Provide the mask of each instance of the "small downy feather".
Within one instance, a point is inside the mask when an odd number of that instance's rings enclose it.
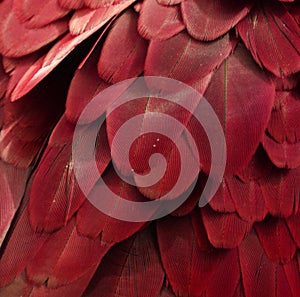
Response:
[[[170,38],[176,34],[182,31],[185,27],[182,21],[180,10],[179,6],[173,6],[167,7],[160,4],[155,0],[145,0],[142,5],[138,22],[138,29],[140,34],[145,38],[151,40],[166,40]]]
[[[116,20],[107,37],[103,46],[98,64],[98,72],[100,77],[105,81],[109,83],[115,83],[138,76],[143,72],[145,59],[148,45],[147,41],[142,38],[137,31],[137,21],[138,17],[136,12],[130,8]]]
[[[232,0],[221,0],[223,1],[215,0],[204,0],[200,1],[194,0],[187,0],[181,2],[181,8],[183,20],[190,35],[196,39],[205,41],[210,40],[214,40],[226,33],[237,24],[240,20],[244,18],[249,11],[252,5],[252,1],[250,0],[232,3]]]
[[[94,297],[102,295],[107,297],[122,296],[144,297],[151,296],[159,296],[164,280],[164,272],[159,258],[158,251],[153,233],[150,227],[149,227],[123,242],[112,248],[104,258],[97,271],[89,287],[83,296],[86,297]]]

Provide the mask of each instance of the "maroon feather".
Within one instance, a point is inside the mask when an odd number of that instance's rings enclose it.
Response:
[[[210,84],[204,95],[214,109],[224,129],[227,148],[227,160],[226,173],[236,173],[242,168],[246,166],[257,149],[266,128],[273,104],[275,87],[265,74],[261,72],[245,48],[240,44],[234,52],[221,66],[214,75]],[[203,163],[204,171],[207,172],[210,165],[210,160],[204,155],[201,160]],[[203,139],[203,132],[195,139]],[[198,145],[201,148],[205,143],[199,141]],[[203,147],[202,151],[208,151],[208,147]]]
[[[274,168],[273,171],[262,180],[260,182],[264,199],[265,199],[266,206],[271,214],[274,216],[284,217],[288,217],[292,214],[297,212],[299,208],[300,188],[300,166],[296,169],[288,170],[282,170]]]
[[[33,52],[37,50],[46,45],[67,31],[68,25],[68,19],[59,20],[44,27],[37,29],[29,29],[16,18],[12,9],[12,1],[10,0],[8,1],[3,1],[0,5],[0,13],[1,17],[0,28],[0,52],[4,55],[15,57],[19,57]]]
[[[73,282],[81,277],[90,270],[91,267],[98,265],[103,257],[112,245],[100,243],[100,238],[92,239],[79,235],[77,232],[75,224],[75,220],[71,220],[68,225],[51,235],[49,238],[38,251],[30,262],[26,266],[26,274],[29,280],[41,285],[47,282],[48,288],[53,288]]]
[[[270,261],[260,244],[259,240],[254,232],[248,233],[248,235],[239,247],[239,254],[243,285],[245,294],[245,296],[257,297],[266,296],[274,297],[277,296],[275,292],[275,281],[276,265]]]
[[[157,226],[158,240],[163,266],[166,273],[167,279],[176,295],[185,297],[190,296],[200,296],[208,286],[208,284],[212,279],[222,261],[226,255],[226,252],[214,250],[210,252],[206,252],[201,250],[196,241],[189,216],[179,218],[169,218],[158,221]]]
[[[295,296],[299,295],[300,289],[300,279],[299,268],[297,260],[297,259],[296,255],[291,261],[283,266],[285,274],[292,292],[293,296]]]
[[[264,198],[259,184],[255,181],[243,182],[237,178],[233,177],[228,179],[229,190],[237,212],[242,219],[249,222],[254,222],[263,220],[267,214],[267,208],[265,204]]]
[[[102,261],[94,278],[84,295],[86,297],[94,297],[102,295],[107,297],[120,296],[133,296],[137,297],[158,296],[163,284],[164,277],[164,273],[161,265],[157,247],[151,229],[148,228],[120,244],[112,248]]]
[[[134,222],[127,222],[116,219],[103,213],[92,205],[89,201],[86,201],[83,206],[79,210],[77,216],[77,227],[79,234],[93,238],[100,236],[101,240],[104,242],[112,243],[119,242],[129,237],[140,229],[145,223],[143,222],[138,223]],[[104,173],[102,177],[105,184],[112,192],[120,196],[120,198],[135,202],[145,202],[146,200],[137,190],[136,188],[122,181],[114,171],[113,165],[110,165]],[[93,191],[101,193],[101,187],[98,182],[94,187]],[[112,209],[118,209],[116,205],[111,205]]]
[[[298,25],[282,3],[265,1],[260,3],[257,7],[253,9],[249,15],[241,22],[236,26],[239,34],[248,48],[249,48],[258,64],[262,65],[277,76],[286,76],[298,72],[300,69],[300,30]]]
[[[251,229],[251,224],[243,220],[235,213],[222,214],[215,212],[207,206],[203,208],[202,207],[201,212],[205,228],[208,236],[208,238],[212,245],[218,248],[233,248],[240,245],[241,242],[245,236]]]
[[[4,239],[19,206],[25,190],[27,177],[28,173],[26,170],[15,168],[1,161],[0,162],[0,217],[0,247]]]
[[[135,1],[133,0],[126,0],[119,4],[106,7],[102,7],[94,10],[86,8],[76,11],[73,15],[70,21],[69,26],[70,33],[73,35],[81,34],[90,31],[89,35],[93,33],[99,29],[105,24],[114,16],[125,10],[129,6]]]
[[[299,249],[300,245],[300,230],[299,226],[300,222],[300,212],[298,209],[298,212],[294,215],[292,215],[286,219],[286,222],[292,236],[298,247]]]
[[[24,23],[27,28],[39,28],[47,25],[54,21],[59,19],[66,15],[69,11],[59,5],[57,0],[50,0],[45,3],[39,0],[14,0],[13,7],[13,11],[19,20]]]
[[[174,6],[168,7],[161,5],[155,0],[145,0],[142,5],[138,22],[138,28],[139,32],[144,38],[148,39],[165,40],[170,38],[184,29],[185,27],[182,21],[180,10],[179,6]]]
[[[10,239],[4,249],[1,257],[0,264],[0,286],[2,287],[7,285],[11,283],[24,269],[27,264],[33,257],[38,251],[48,237],[48,234],[40,234],[35,232],[32,228],[29,221],[28,209],[23,207],[19,214],[17,218],[17,225],[13,227]]]
[[[291,236],[284,220],[277,218],[269,217],[261,223],[256,224],[255,227],[258,237],[264,249],[267,256],[273,261],[284,263],[289,262],[294,255],[296,251],[296,246]]]
[[[59,3],[61,7],[68,9],[79,9],[83,7],[84,5],[84,0],[58,0],[58,4]]]
[[[171,38],[165,41],[151,41],[148,50],[145,66],[145,75],[163,76],[173,78],[188,84],[196,88],[202,95],[206,88],[207,76],[214,70],[219,67],[223,61],[232,51],[236,44],[236,40],[228,34],[222,38],[214,42],[208,43],[197,41],[191,38],[186,32],[182,32]]]
[[[262,143],[269,157],[276,166],[282,168],[295,168],[300,166],[300,121],[298,115],[300,111],[300,97],[296,90],[291,92],[276,92],[275,103],[268,126],[268,132],[264,137]]]
[[[195,38],[201,40],[214,40],[226,33],[238,23],[249,11],[252,5],[252,1],[235,2],[233,6],[232,0],[225,0],[221,1],[217,0],[212,1],[208,0],[196,1],[198,0],[186,0],[181,3],[181,8],[183,20],[190,35]]]
[[[128,10],[118,18],[111,29],[105,41],[100,57],[98,65],[98,72],[101,78],[107,82],[114,83],[140,75],[143,71],[147,48],[147,42],[137,33],[137,14],[132,10]]]
[[[78,209],[84,201],[86,197],[82,192],[77,182],[74,171],[71,148],[73,137],[73,132],[74,126],[67,122],[67,120],[63,117],[54,131],[50,139],[49,144],[37,169],[33,182],[31,190],[31,197],[29,206],[30,210],[30,218],[34,229],[50,231],[54,230],[66,224]],[[96,145],[96,159],[100,175],[103,172],[110,161],[110,157],[109,148],[106,140],[105,125],[99,133]],[[89,141],[89,135],[93,133],[95,129],[94,127],[87,128],[83,127],[83,132],[86,137],[85,141]],[[88,176],[90,190],[94,185],[99,177]],[[50,183],[48,187],[43,187],[46,182]],[[87,167],[89,161],[87,160]]]

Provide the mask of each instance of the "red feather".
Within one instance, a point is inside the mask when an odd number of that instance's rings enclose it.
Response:
[[[4,55],[14,57],[19,57],[33,52],[48,44],[54,40],[67,31],[68,25],[68,19],[59,20],[48,25],[37,29],[28,29],[25,24],[20,22],[14,14],[12,7],[12,0],[4,1],[0,4],[0,14],[1,18],[0,25],[0,52]]]
[[[251,11],[249,15],[236,26],[239,34],[257,62],[258,64],[262,65],[277,76],[286,76],[298,72],[300,69],[300,30],[297,24],[293,18],[287,11],[285,7],[282,3],[265,1]]]
[[[26,28],[39,28],[47,25],[54,21],[58,20],[67,14],[69,10],[64,8],[59,5],[57,0],[49,0],[45,2],[38,0],[14,0],[13,5],[13,11],[18,19],[23,23],[25,23]]]
[[[62,7],[68,9],[79,9],[83,7],[84,5],[84,0],[58,0],[58,2],[61,6]]]
[[[105,81],[111,83],[115,83],[140,75],[143,71],[147,48],[147,42],[137,33],[137,14],[132,10],[128,10],[117,19],[110,31],[103,46],[98,64],[98,72],[100,77]]]
[[[190,35],[195,38],[201,40],[214,40],[226,33],[237,24],[240,20],[244,18],[249,11],[252,5],[252,1],[233,2],[230,0],[204,0],[200,1],[194,0],[187,0],[181,2],[181,8],[183,20]]]
[[[106,296],[104,297],[125,296],[134,296],[139,297],[154,296],[158,296],[163,284],[164,277],[164,273],[161,265],[157,247],[151,229],[148,228],[133,237],[114,247],[105,257],[103,261],[100,265],[90,286],[83,296],[87,297]]]
[[[179,6],[166,7],[158,3],[157,0],[145,0],[142,5],[138,22],[138,28],[139,32],[144,38],[152,40],[154,39],[159,40],[166,40],[170,38],[176,34],[182,31],[185,27],[182,21],[180,10]]]

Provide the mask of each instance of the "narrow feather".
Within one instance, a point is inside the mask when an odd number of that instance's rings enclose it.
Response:
[[[297,259],[296,255],[290,262],[284,265],[283,266],[285,274],[292,292],[293,296],[295,296],[299,295],[300,291],[300,279],[299,268],[297,260]]]
[[[91,34],[100,28],[112,18],[112,17],[117,15],[123,11],[135,1],[133,0],[126,0],[119,4],[106,7],[102,7],[94,10],[90,9],[82,9],[75,12],[72,17],[69,24],[69,30],[72,35],[76,35],[84,33],[90,30],[90,34]]]
[[[227,149],[227,160],[226,173],[236,173],[248,164],[258,147],[267,125],[274,99],[275,89],[273,84],[264,73],[260,70],[252,59],[247,50],[240,44],[229,58],[224,61],[222,65],[213,76],[210,84],[204,95],[214,109],[224,129]],[[201,161],[203,162],[204,171],[207,171],[211,163],[203,157]],[[203,133],[202,133],[195,139],[203,139]],[[201,148],[205,143],[199,142]],[[209,150],[205,146],[203,150]]]
[[[266,296],[275,297],[275,264],[271,262],[265,253],[254,231],[251,231],[239,247],[239,253],[240,263],[242,275],[242,279],[245,295],[246,296],[257,297]]]
[[[95,297],[101,295],[108,297],[119,296],[137,296],[141,297],[152,296],[158,296],[163,284],[164,276],[164,272],[160,260],[154,236],[148,227],[147,229],[138,233],[131,238],[112,248],[102,261],[89,287],[83,296],[88,297]]]
[[[28,173],[27,170],[19,169],[0,161],[0,247],[11,224],[17,210],[18,209],[25,190],[27,178]]]
[[[151,40],[165,40],[170,38],[176,34],[182,31],[185,27],[182,21],[181,15],[179,6],[175,6],[167,7],[160,4],[155,0],[145,0],[142,5],[142,6],[138,23],[138,29],[140,34],[145,38]]]
[[[208,236],[208,238],[212,245],[218,248],[233,248],[239,246],[241,242],[246,235],[251,229],[251,224],[243,220],[235,213],[229,213],[223,214],[215,212],[207,206],[201,209],[201,211],[204,225]]]
[[[296,246],[283,219],[275,218],[269,216],[261,223],[256,224],[255,227],[260,242],[264,249],[267,256],[273,261],[284,263],[289,262],[294,255],[296,251]]]
[[[111,246],[107,244],[101,244],[100,239],[92,239],[79,235],[77,232],[75,224],[75,220],[71,220],[68,225],[51,235],[35,255],[33,259],[26,266],[26,274],[29,280],[41,285],[47,282],[47,287],[53,288],[71,283],[77,280],[89,271],[91,267],[98,264]]]
[[[17,223],[12,229],[10,238],[7,244],[4,249],[0,262],[0,287],[3,287],[11,283],[24,269],[27,264],[33,257],[38,251],[48,237],[48,235],[36,233],[32,228],[29,221],[28,209],[24,208],[19,214],[17,218]]]
[[[260,182],[264,199],[267,207],[270,213],[274,216],[284,217],[288,217],[292,214],[297,212],[299,208],[300,188],[300,167],[296,168],[298,169],[286,170],[278,169],[274,168],[272,172],[262,180]]]
[[[4,55],[14,57],[19,57],[33,52],[48,44],[54,40],[67,31],[68,25],[68,19],[66,18],[52,23],[44,27],[36,29],[29,29],[17,19],[12,9],[11,4],[12,1],[5,1],[1,3],[0,8],[1,21],[0,22],[0,52]]]
[[[99,59],[100,48],[98,46],[90,56],[80,69],[77,69],[72,80],[68,93],[66,104],[66,116],[68,120],[75,124],[78,120],[84,109],[91,100],[94,99],[97,94],[110,86],[99,78],[98,72],[96,66]],[[110,101],[106,102],[100,102],[103,106],[103,113],[105,112]],[[101,114],[97,113],[96,117],[92,117],[86,120],[87,123],[97,119]],[[105,99],[111,99],[108,95]],[[84,121],[81,117],[81,123]]]
[[[137,33],[137,14],[132,10],[128,10],[118,18],[111,29],[107,37],[103,46],[98,64],[98,72],[101,78],[107,82],[114,83],[138,76],[143,72],[147,48],[147,42]]]
[[[196,241],[189,216],[179,218],[171,218],[171,217],[161,220],[157,224],[157,233],[161,257],[166,276],[169,283],[176,296],[180,296],[184,297],[191,296],[200,296],[204,292],[213,276],[216,272],[222,260],[225,256],[227,252],[214,250],[207,252],[201,250]]]
[[[63,117],[55,129],[50,139],[49,144],[37,169],[33,182],[30,195],[31,197],[29,206],[31,222],[34,228],[40,230],[53,231],[66,224],[79,208],[86,198],[84,194],[81,190],[74,174],[74,163],[72,157],[72,148],[73,132],[74,126]],[[98,140],[95,147],[96,153],[96,159],[100,175],[103,172],[110,161],[109,147],[106,140],[105,127],[100,130]],[[88,177],[89,187],[91,189],[99,177],[90,176],[88,170],[85,175]],[[96,127],[84,128],[85,141],[90,141],[89,135],[93,133]],[[46,189],[44,186],[46,181],[49,185]],[[87,160],[86,167],[91,160]]]
[[[145,223],[143,222],[127,222],[119,220],[111,216],[105,214],[91,204],[90,201],[86,201],[79,210],[77,216],[77,227],[79,234],[93,238],[100,237],[103,242],[114,243],[123,241],[138,231]],[[117,195],[122,199],[126,199],[133,202],[145,202],[146,200],[138,191],[135,187],[128,184],[121,180],[115,172],[113,167],[111,164],[104,173],[102,177],[104,183],[104,187],[108,187],[111,191]],[[95,193],[102,193],[101,184],[99,183],[95,185],[92,191]],[[117,204],[113,201],[111,204],[112,213],[120,211]],[[97,201],[92,200],[94,205],[97,205]],[[101,196],[98,194],[96,198],[101,199]]]
[[[23,23],[25,23],[26,28],[39,28],[47,25],[54,21],[58,20],[67,14],[70,11],[64,8],[59,5],[57,0],[50,0],[45,3],[39,0],[15,0],[13,4],[13,10],[17,18]]]
[[[248,48],[250,49],[254,58],[258,64],[262,65],[277,76],[286,76],[298,72],[300,69],[300,61],[299,57],[300,53],[300,30],[298,25],[282,3],[276,2],[271,4],[271,3],[267,1],[256,6],[246,18],[236,26],[239,34]]]
[[[235,3],[233,4],[231,0],[227,0],[223,1],[215,0],[212,1],[208,0],[199,1],[195,0],[186,0],[181,3],[181,8],[183,20],[190,35],[196,39],[207,41],[208,40],[214,40],[226,33],[238,23],[249,11],[252,5],[252,1],[246,1]]]

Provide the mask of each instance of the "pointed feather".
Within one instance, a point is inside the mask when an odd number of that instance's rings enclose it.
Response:
[[[84,0],[86,6],[87,6],[93,9],[101,7],[105,7],[109,6],[113,4],[114,0]]]
[[[251,228],[251,224],[239,218],[239,217],[236,213],[222,214],[215,212],[207,206],[201,209],[201,213],[203,218],[203,222],[208,236],[209,241],[217,248],[233,248],[239,245]]]
[[[13,10],[17,18],[23,23],[25,23],[26,28],[39,28],[47,25],[54,21],[58,20],[67,14],[70,11],[64,8],[59,5],[57,0],[49,0],[45,2],[38,0],[14,0],[13,6]]]
[[[19,206],[25,190],[27,177],[28,173],[26,170],[19,169],[4,163],[5,162],[0,161],[0,247],[9,228],[17,210]]]
[[[237,25],[238,32],[248,49],[250,49],[253,56],[257,63],[262,65],[277,76],[286,76],[298,72],[300,69],[300,38],[300,30],[297,24],[293,18],[282,3],[278,2],[271,3],[267,1],[256,6],[246,18]]]
[[[300,277],[299,268],[297,260],[297,259],[296,255],[290,262],[284,265],[283,266],[285,274],[292,292],[293,296],[298,296],[300,292]]]
[[[17,218],[17,223],[11,231],[11,235],[8,242],[3,251],[0,262],[0,287],[3,287],[11,283],[24,269],[27,264],[33,257],[38,251],[48,237],[48,235],[36,233],[32,228],[29,221],[28,209],[23,207]]]
[[[79,210],[77,216],[77,227],[79,234],[93,238],[100,236],[103,242],[113,243],[122,241],[137,232],[145,223],[143,222],[135,223],[137,222],[127,222],[119,220],[111,216],[109,216],[103,213],[95,207],[87,200]],[[135,202],[145,202],[146,200],[137,190],[134,186],[127,184],[117,176],[112,165],[110,165],[104,173],[102,177],[106,187],[108,187],[112,192],[125,199]],[[96,193],[101,193],[101,186],[97,183],[93,190]],[[119,211],[116,204],[111,205],[112,210]]]
[[[4,55],[14,57],[19,57],[33,52],[46,45],[57,38],[61,35],[67,31],[68,25],[68,19],[59,20],[53,23],[41,28],[37,29],[29,29],[16,18],[12,9],[12,1],[5,1],[0,4],[0,13],[1,17],[0,26],[0,52]]]
[[[147,228],[131,238],[116,246],[105,256],[96,273],[93,280],[84,295],[86,297],[94,297],[102,295],[107,297],[122,296],[144,297],[149,296],[158,296],[163,284],[164,276],[164,272],[160,260],[155,240],[150,228]]]
[[[89,35],[93,33],[100,28],[112,18],[112,17],[117,15],[123,11],[136,0],[125,0],[119,4],[111,6],[106,7],[102,7],[94,10],[88,8],[79,10],[74,13],[70,21],[69,26],[70,33],[73,35],[77,35],[90,31]]]
[[[103,80],[110,83],[115,83],[140,75],[143,71],[147,48],[147,42],[137,33],[137,14],[132,10],[128,10],[117,19],[110,31],[104,43],[98,64],[98,73]]]
[[[41,285],[47,282],[47,287],[52,288],[71,283],[77,280],[89,271],[91,267],[98,265],[103,257],[112,245],[106,244],[101,244],[100,239],[90,239],[80,235],[77,232],[75,224],[75,220],[71,220],[68,225],[51,235],[41,248],[38,251],[33,259],[26,266],[26,274],[28,279],[39,285]]]
[[[208,0],[196,1],[198,0],[186,0],[181,3],[181,8],[183,20],[190,35],[196,39],[207,41],[208,40],[214,40],[226,33],[237,24],[240,20],[244,18],[249,11],[252,5],[252,1],[244,1],[233,4],[231,0],[225,0],[221,1],[217,0],[212,1]]]
[[[81,190],[74,174],[74,165],[71,153],[72,148],[73,132],[74,126],[67,122],[67,120],[63,117],[54,131],[50,139],[49,144],[37,169],[31,190],[30,209],[30,218],[34,229],[52,231],[66,224],[78,209],[84,201],[86,197]],[[110,155],[104,127],[100,130],[96,147],[96,159],[100,175],[103,172],[110,161]],[[84,128],[85,141],[89,141],[89,135],[93,133],[95,129],[94,127]],[[98,178],[87,174],[89,181],[90,190],[96,182]],[[90,160],[87,160],[85,166],[89,166]],[[48,183],[48,187],[44,187],[45,183]]]
[[[294,255],[296,251],[296,246],[291,236],[284,220],[275,218],[269,216],[269,217],[262,222],[255,225],[255,229],[261,244],[264,249],[267,256],[273,261],[284,263],[289,262]]]
[[[145,38],[151,40],[166,40],[170,38],[176,34],[182,31],[185,27],[182,21],[180,10],[179,6],[168,7],[161,5],[155,0],[145,0],[142,5],[138,22],[138,29],[140,34]]]

